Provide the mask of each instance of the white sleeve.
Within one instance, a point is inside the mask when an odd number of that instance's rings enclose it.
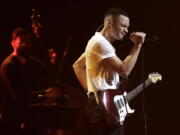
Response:
[[[111,57],[116,56],[115,51],[116,50],[112,47],[113,46],[107,43],[108,42],[100,41],[102,42],[97,42],[94,47],[93,49],[93,53],[98,56],[100,60]]]

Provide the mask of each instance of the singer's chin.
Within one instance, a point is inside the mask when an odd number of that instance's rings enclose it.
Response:
[[[122,36],[119,36],[118,40],[123,40],[125,36],[124,35],[120,35]]]
[[[122,40],[124,36],[122,34],[118,34],[120,35],[117,35],[115,39],[118,40]]]

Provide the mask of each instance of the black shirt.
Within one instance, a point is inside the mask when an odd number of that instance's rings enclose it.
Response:
[[[19,119],[19,117],[21,117],[26,113],[24,113],[28,107],[28,105],[32,103],[32,92],[37,90],[41,90],[49,87],[48,78],[48,73],[47,66],[42,62],[38,59],[34,57],[28,57],[26,63],[24,64],[21,63],[16,56],[14,56],[11,54],[5,59],[1,65],[0,70],[1,89],[0,102],[0,107],[1,113],[3,112],[10,119]]]

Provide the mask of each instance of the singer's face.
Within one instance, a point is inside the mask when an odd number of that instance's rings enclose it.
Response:
[[[129,22],[129,18],[128,17],[123,15],[121,15],[117,16],[117,17],[113,19],[112,32],[113,30],[113,36],[115,40],[122,40],[124,36],[128,33]]]

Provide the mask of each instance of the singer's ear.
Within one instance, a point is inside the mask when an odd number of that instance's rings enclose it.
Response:
[[[111,24],[113,24],[113,19],[111,18],[109,18],[109,24],[113,25]]]
[[[107,16],[109,17],[106,17],[104,21],[105,21],[105,25],[112,25],[113,23],[113,18],[111,16]]]

